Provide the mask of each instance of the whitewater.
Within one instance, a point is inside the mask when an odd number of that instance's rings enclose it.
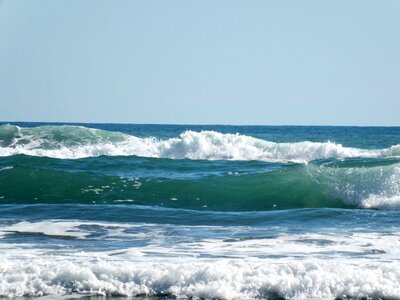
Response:
[[[332,127],[184,125],[73,124],[36,123],[0,123],[0,297],[17,298],[36,297],[40,299],[94,297],[102,298],[118,296],[148,299],[400,299],[400,127]]]
[[[163,140],[156,137],[141,138],[134,136],[117,132],[109,132],[97,129],[74,126],[41,126],[32,129],[9,125],[3,125],[0,129],[0,135],[4,141],[0,152],[0,156],[7,156],[19,154],[34,156],[44,156],[63,159],[72,159],[106,155],[114,156],[127,155],[162,158],[179,159],[227,160],[257,160],[275,162],[307,162],[318,159],[362,157],[372,158],[387,157],[400,157],[400,145],[394,145],[389,148],[370,150],[347,147],[328,141],[323,143],[306,141],[294,143],[277,143],[244,135],[228,133],[224,134],[214,131],[205,131],[197,132],[189,130],[182,133],[177,137]]]

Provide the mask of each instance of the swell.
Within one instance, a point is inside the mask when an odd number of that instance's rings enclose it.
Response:
[[[149,159],[137,157],[102,157],[73,160],[64,160],[20,155],[0,158],[0,204],[17,203],[60,203],[103,204],[131,204],[202,210],[229,211],[259,211],[279,209],[330,207],[342,208],[351,207],[396,210],[400,209],[400,163],[398,159],[354,159],[341,161],[335,160],[316,161],[309,164],[275,164],[255,162],[205,161],[183,160],[179,162],[167,159]]]
[[[306,141],[291,143],[277,143],[239,134],[221,133],[213,131],[185,131],[175,138],[161,139],[154,137],[142,138],[127,134],[78,126],[41,126],[30,128],[24,128],[12,125],[1,125],[0,130],[0,156],[8,156],[22,154],[33,156],[44,156],[65,159],[73,159],[99,156],[103,155],[112,156],[135,156],[176,159],[225,160],[253,160],[273,162],[289,162],[306,163],[314,160],[334,158],[340,159],[353,157],[374,158],[400,157],[400,145],[394,145],[388,148],[380,149],[362,149],[342,146],[333,142],[314,142]]]

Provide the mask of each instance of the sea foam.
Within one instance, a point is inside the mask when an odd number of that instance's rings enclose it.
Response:
[[[400,276],[399,263],[373,263],[357,264],[341,261],[330,262],[317,260],[303,261],[288,261],[284,263],[224,260],[216,261],[189,261],[182,263],[154,263],[146,262],[138,263],[115,261],[92,260],[74,261],[56,260],[50,256],[26,261],[0,259],[0,297],[62,295],[76,293],[86,294],[134,296],[139,295],[167,295],[179,298],[225,299],[245,299],[268,298],[274,295],[290,299],[333,299],[337,297],[373,298],[394,297],[400,295],[400,288],[398,284]]]
[[[63,220],[45,220],[36,222],[23,221],[12,224],[7,223],[0,226],[5,243],[0,243],[0,297],[84,294],[133,296],[144,295],[170,296],[178,298],[213,299],[273,299],[278,296],[287,299],[330,299],[352,297],[359,299],[363,297],[368,298],[399,297],[400,266],[397,259],[399,255],[399,234],[395,231],[382,234],[377,232],[349,231],[340,232],[340,229],[317,233],[280,234],[274,237],[261,235],[260,228],[244,226],[188,226],[165,224],[133,224]],[[114,243],[122,238],[127,243],[132,239],[152,242],[130,247],[96,250],[80,248],[76,241],[89,241],[91,245],[104,240]],[[49,247],[47,243],[35,242],[38,235],[52,238],[59,237],[63,241],[74,241],[74,247]],[[36,238],[20,240],[19,236],[31,233]],[[245,231],[254,238],[240,238]],[[141,235],[131,236],[135,227]],[[15,236],[17,243],[7,243]]]

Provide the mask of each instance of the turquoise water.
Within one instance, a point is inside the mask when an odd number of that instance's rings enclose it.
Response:
[[[220,126],[83,124],[3,123],[0,127],[0,294],[8,297],[93,295],[221,299],[283,299],[388,298],[400,298],[400,128],[360,127]]]

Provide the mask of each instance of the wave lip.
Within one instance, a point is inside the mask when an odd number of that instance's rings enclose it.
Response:
[[[314,160],[334,158],[340,159],[353,157],[376,158],[396,157],[400,156],[400,145],[395,145],[389,148],[372,150],[347,147],[331,142],[311,142],[307,141],[291,143],[277,143],[239,134],[225,134],[213,131],[185,131],[177,137],[163,140],[152,137],[142,138],[118,132],[113,132],[79,126],[42,126],[31,128],[22,128],[11,125],[1,125],[0,130],[0,156],[8,156],[22,154],[33,156],[44,156],[63,159],[74,159],[104,155],[111,156],[126,156],[131,155],[147,157],[178,159],[223,160],[254,160],[274,162],[291,162],[306,163]]]

